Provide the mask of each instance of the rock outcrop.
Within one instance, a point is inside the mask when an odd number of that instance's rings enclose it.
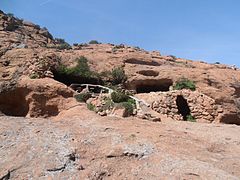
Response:
[[[56,47],[60,41],[54,40],[50,33],[45,29],[33,24],[5,14],[0,11],[0,92],[7,91],[12,88],[15,89],[19,79],[23,74],[32,78],[40,78],[49,77],[54,79],[57,75],[55,69],[61,64],[68,66],[73,66],[76,64],[75,59],[83,56],[87,58],[91,70],[99,73],[109,71],[114,67],[123,66],[128,78],[124,88],[140,93],[146,93],[147,97],[149,92],[168,92],[171,88],[180,78],[184,77],[196,82],[197,91],[214,100],[214,104],[208,108],[213,109],[217,106],[222,107],[223,111],[219,117],[212,114],[206,115],[209,122],[218,122],[240,124],[240,110],[237,102],[240,96],[239,86],[240,78],[240,71],[238,68],[220,64],[210,64],[200,61],[194,61],[173,57],[175,56],[163,56],[157,51],[150,52],[134,47],[123,45],[101,44],[79,44],[72,47],[73,48],[60,49]],[[68,84],[74,83],[72,79],[66,77]],[[198,114],[192,109],[192,114]],[[199,107],[196,103],[193,107]]]

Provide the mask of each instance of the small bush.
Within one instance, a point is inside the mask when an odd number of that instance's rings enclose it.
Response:
[[[190,122],[196,122],[196,119],[191,115],[187,115],[186,120]]]
[[[96,40],[92,40],[88,43],[91,44],[101,44]]]
[[[128,115],[132,115],[134,110],[134,108],[133,104],[132,104],[129,102],[124,102],[120,103],[120,106],[124,107],[128,114]]]
[[[10,17],[14,17],[14,14],[12,13],[7,13],[6,15]]]
[[[78,102],[85,102],[90,98],[92,97],[91,93],[83,93],[76,95],[75,98]]]
[[[129,96],[124,93],[115,91],[112,93],[111,94],[111,99],[114,100],[112,101],[116,103],[127,102],[129,98]]]
[[[97,75],[94,74],[96,73],[91,72],[88,64],[88,60],[85,57],[81,56],[80,58],[76,59],[77,61],[77,65],[74,67],[69,68],[64,65],[60,65],[57,70],[60,74],[63,74],[70,75],[90,78]]]
[[[177,82],[174,86],[173,88],[174,90],[189,89],[193,91],[197,90],[196,89],[195,83],[192,81],[185,78],[183,78]]]
[[[136,101],[134,100],[135,99],[129,98],[127,102],[131,104],[135,107],[136,107]]]
[[[71,49],[71,46],[67,43],[63,43],[65,44],[61,44],[55,47],[58,48],[56,49],[62,50],[66,49],[68,49],[66,50]]]
[[[114,106],[114,102],[110,99],[112,98],[106,97],[104,99],[104,105],[102,105],[102,106],[99,110],[100,112],[112,109]]]
[[[39,77],[39,75],[35,73],[31,74],[29,77],[32,79],[38,79]]]
[[[169,57],[171,57],[174,61],[178,58],[177,57],[173,55],[169,55]]]
[[[114,68],[111,73],[113,80],[113,84],[120,84],[124,83],[127,79],[127,75],[126,77],[125,72],[123,68],[121,67],[116,67],[118,68]]]
[[[71,49],[71,46],[63,39],[59,38],[55,38],[55,41],[58,45],[55,47],[60,50],[67,49]]]
[[[91,104],[93,103],[89,103],[88,102],[87,107],[90,111],[95,111],[96,108],[95,105]]]

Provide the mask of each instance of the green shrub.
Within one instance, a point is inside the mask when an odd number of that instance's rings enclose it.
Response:
[[[110,99],[112,98],[106,97],[104,99],[104,105],[101,106],[99,110],[100,112],[112,109],[114,106],[114,102]]]
[[[64,65],[61,64],[58,68],[57,71],[61,74],[71,75],[76,76],[85,77],[89,78],[95,76],[95,73],[91,72],[89,67],[88,65],[88,61],[85,57],[81,56],[80,58],[76,59],[77,61],[77,65],[74,67],[69,68]]]
[[[40,76],[36,73],[34,73],[29,76],[31,79],[38,79],[39,77]]]
[[[111,99],[114,100],[112,101],[116,103],[127,102],[129,98],[129,96],[124,93],[115,91],[111,93]]]
[[[14,17],[14,14],[12,13],[7,13],[6,15],[10,17]]]
[[[113,80],[113,84],[120,84],[124,83],[127,79],[127,77],[123,68],[121,67],[116,67],[118,68],[114,68],[111,73]]]
[[[177,57],[173,55],[169,55],[169,57],[171,57],[174,61],[178,58]]]
[[[133,105],[133,107],[136,107],[136,101],[134,99],[130,98],[129,98],[127,102]]]
[[[174,90],[189,89],[193,91],[197,90],[196,89],[195,83],[192,81],[185,78],[180,79],[176,84],[175,84],[173,88]]]
[[[56,45],[56,48],[60,50],[67,49],[71,49],[71,46],[63,39],[59,38],[55,38],[55,42],[59,45]]]
[[[190,122],[196,122],[196,119],[191,115],[187,115],[186,120]]]
[[[132,104],[129,102],[124,102],[120,103],[120,106],[124,107],[128,114],[128,115],[132,115],[134,110],[134,108],[133,104]]]
[[[76,95],[75,98],[78,102],[85,102],[90,98],[92,97],[91,93],[83,93]]]
[[[101,44],[96,40],[92,40],[88,43],[91,44]]]
[[[71,49],[71,46],[67,43],[63,43],[65,44],[61,44],[55,47],[58,49],[61,50],[67,49]]]
[[[88,102],[87,107],[90,111],[95,111],[95,107],[96,109],[95,105],[91,104],[93,103],[89,103]]]

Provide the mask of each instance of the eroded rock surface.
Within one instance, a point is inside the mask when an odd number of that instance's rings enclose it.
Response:
[[[238,126],[234,125],[224,125],[169,121],[164,121],[161,123],[157,123],[129,118],[125,120],[117,118],[105,117],[101,117],[88,111],[85,106],[81,106],[68,118],[61,118],[54,121],[47,119],[36,119],[5,117],[0,117],[0,122],[1,126],[0,133],[0,179],[6,175],[13,179],[113,179],[213,179],[240,179],[239,169],[240,165],[240,130]]]
[[[220,105],[223,109],[222,116],[216,119],[215,116],[209,117],[209,122],[218,122],[234,124],[240,124],[240,107],[238,102],[239,94],[240,71],[238,68],[220,64],[210,64],[200,61],[194,61],[173,57],[175,56],[162,56],[158,51],[149,52],[139,48],[124,45],[100,44],[81,44],[73,46],[71,49],[62,49],[56,48],[60,41],[54,39],[46,28],[42,28],[29,22],[18,19],[0,12],[0,92],[14,90],[17,86],[20,76],[25,75],[34,78],[43,78],[45,77],[54,78],[69,85],[69,84],[83,81],[76,78],[72,79],[68,77],[62,78],[57,78],[56,69],[60,64],[72,67],[76,64],[76,58],[83,56],[87,58],[90,69],[98,73],[110,71],[115,67],[123,66],[129,80],[124,84],[127,89],[140,93],[145,93],[147,97],[149,92],[167,92],[171,87],[175,83],[181,78],[184,77],[195,82],[198,91],[213,99],[215,103],[210,109]]]

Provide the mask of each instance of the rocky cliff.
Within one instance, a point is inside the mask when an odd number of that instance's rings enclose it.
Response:
[[[210,64],[200,61],[195,61],[179,58],[172,56],[162,56],[160,52],[155,51],[151,52],[146,51],[137,47],[132,47],[125,45],[99,44],[75,44],[71,47],[66,45],[67,43],[58,39],[54,39],[47,29],[26,21],[18,19],[0,12],[0,85],[1,89],[0,100],[0,110],[5,113],[10,110],[15,102],[11,103],[5,99],[12,99],[5,93],[11,90],[15,92],[19,85],[20,79],[23,75],[40,79],[46,77],[61,81],[58,76],[56,69],[61,63],[70,67],[76,65],[76,58],[83,56],[88,59],[88,63],[91,69],[98,73],[110,71],[115,67],[123,66],[128,78],[124,85],[126,89],[134,91],[136,95],[148,101],[160,113],[165,114],[172,118],[177,117],[172,113],[180,109],[177,107],[168,109],[163,105],[156,107],[156,93],[161,93],[165,100],[159,104],[169,104],[174,93],[170,91],[172,86],[181,78],[186,78],[195,82],[197,94],[193,99],[200,97],[204,100],[199,101],[190,99],[181,93],[177,95],[184,96],[191,110],[199,117],[199,121],[206,122],[219,122],[240,124],[239,107],[239,103],[240,93],[239,89],[240,85],[240,71],[238,68],[220,64]],[[65,76],[62,82],[68,85],[72,83],[80,83],[75,78]],[[203,107],[209,111],[198,112],[199,107]],[[20,96],[25,100],[28,92]],[[176,99],[172,98],[174,107],[176,104]],[[201,94],[205,97],[207,98],[202,98]]]

